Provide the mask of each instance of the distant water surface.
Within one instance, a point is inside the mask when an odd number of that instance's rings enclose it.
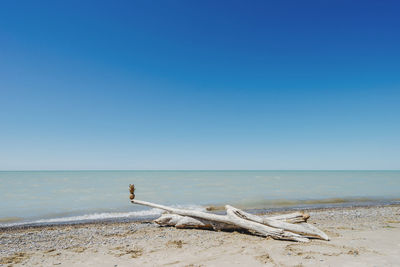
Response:
[[[227,203],[248,209],[259,209],[313,207],[345,205],[395,203],[400,203],[400,171],[1,171],[0,176],[0,227],[25,224],[60,223],[99,220],[138,219],[157,216],[161,211],[130,204],[129,199],[128,185],[133,182],[137,188],[135,198],[158,203],[202,210],[209,205],[222,205]]]

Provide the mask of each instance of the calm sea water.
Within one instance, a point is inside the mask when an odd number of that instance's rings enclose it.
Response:
[[[58,223],[111,219],[139,219],[156,216],[161,211],[131,204],[129,200],[128,184],[133,183],[137,186],[136,199],[202,210],[209,205],[217,205],[230,204],[249,209],[266,209],[288,207],[292,208],[337,205],[350,205],[364,203],[372,204],[383,203],[399,203],[400,195],[400,171],[9,171],[2,171],[0,175],[0,227],[25,224]]]

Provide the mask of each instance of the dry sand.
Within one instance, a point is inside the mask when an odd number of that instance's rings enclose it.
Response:
[[[107,223],[38,227],[31,227],[23,229],[4,229],[0,231],[0,266],[160,266],[164,265],[171,266],[400,266],[400,206],[387,206],[383,207],[366,207],[317,210],[309,211],[311,217],[309,221],[323,230],[331,237],[331,241],[312,240],[309,244],[274,240],[242,233],[217,232],[201,230],[181,230],[173,228],[158,227],[151,223]]]

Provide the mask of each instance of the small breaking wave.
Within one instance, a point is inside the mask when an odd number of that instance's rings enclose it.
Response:
[[[163,210],[154,208],[147,210],[143,210],[128,212],[110,212],[94,213],[74,216],[62,217],[58,217],[45,219],[41,219],[26,221],[21,221],[10,223],[0,223],[0,228],[4,228],[24,226],[51,225],[57,224],[80,223],[86,222],[107,221],[138,220],[150,219],[158,216],[162,214]],[[190,209],[194,210],[205,211],[205,208],[201,206],[191,205],[177,205],[172,207]]]

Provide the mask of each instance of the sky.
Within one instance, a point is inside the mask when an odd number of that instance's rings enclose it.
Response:
[[[255,169],[259,170],[346,169],[400,169],[400,4],[396,1],[206,1],[117,1],[21,1],[5,0],[0,2],[0,170],[174,170]]]

